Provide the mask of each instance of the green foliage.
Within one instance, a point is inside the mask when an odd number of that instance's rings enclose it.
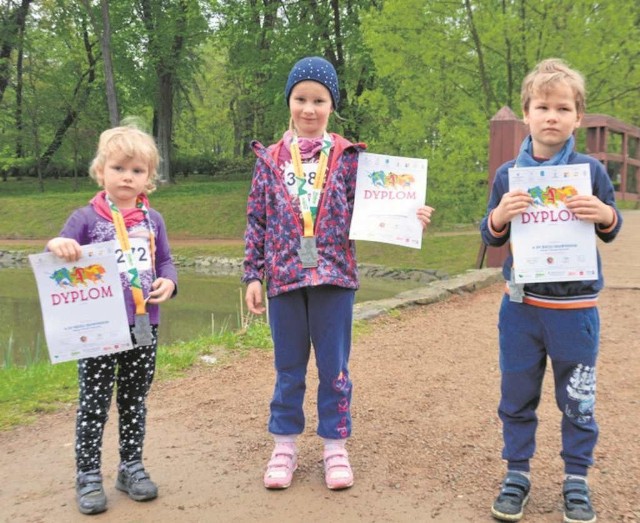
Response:
[[[640,29],[637,25],[639,6],[612,2],[505,2],[499,3],[489,0],[453,4],[441,1],[425,2],[418,0],[385,0],[382,10],[371,10],[363,22],[365,42],[373,58],[377,73],[376,84],[361,94],[361,104],[378,117],[363,133],[370,137],[370,151],[429,158],[428,202],[438,209],[435,223],[476,222],[483,216],[487,192],[489,119],[505,104],[518,111],[520,86],[523,78],[539,60],[552,56],[563,58],[586,75],[590,107],[633,123],[640,117],[640,99],[632,94],[640,83],[640,71],[633,62],[640,54]]]

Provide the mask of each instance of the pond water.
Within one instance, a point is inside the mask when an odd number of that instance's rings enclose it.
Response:
[[[162,305],[162,316],[159,336],[160,344],[168,344],[180,341],[186,341],[224,329],[236,329],[239,324],[241,301],[243,306],[244,287],[237,276],[217,277],[181,270],[178,297]],[[0,368],[7,361],[15,365],[27,364],[48,359],[38,295],[34,276],[29,268],[0,270]],[[414,287],[416,283],[376,278],[362,278],[360,290],[356,294],[356,302],[386,298]]]

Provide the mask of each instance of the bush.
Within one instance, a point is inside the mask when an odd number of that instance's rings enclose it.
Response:
[[[186,177],[190,175],[204,175],[213,177],[220,180],[234,180],[251,178],[255,158],[241,158],[237,159],[217,158],[208,156],[177,157],[173,161],[171,167],[172,172],[175,177],[181,176]]]
[[[218,180],[234,180],[251,179],[255,158],[240,158],[236,159],[216,158],[209,156],[197,156],[195,157],[178,157],[173,160],[171,167],[174,177],[194,175],[201,175],[210,176]],[[37,177],[37,161],[33,158],[0,157],[0,177],[5,181],[10,177],[18,179],[29,177]],[[74,169],[73,164],[64,164],[57,162],[51,162],[43,172],[43,178],[70,178],[74,176]],[[88,176],[88,167],[84,162],[78,169],[78,176],[83,177]]]
[[[18,179],[38,176],[38,169],[37,160],[32,157],[24,158],[4,157],[0,159],[0,175],[5,182],[9,176]],[[70,177],[74,177],[74,168],[72,163],[62,163],[55,161],[49,163],[42,173],[43,178],[54,178],[56,179]],[[88,170],[84,164],[78,168],[78,176],[88,176]]]

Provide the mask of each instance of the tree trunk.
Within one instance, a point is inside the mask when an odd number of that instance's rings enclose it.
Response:
[[[492,90],[488,73],[485,65],[483,48],[478,31],[476,27],[473,15],[473,9],[469,0],[464,1],[467,14],[470,32],[475,46],[475,49],[478,60],[478,69],[483,92],[485,96],[484,104],[486,113],[489,116],[493,107],[497,106],[495,97]]]
[[[109,116],[111,126],[114,127],[120,123],[120,117],[115,82],[111,49],[111,33],[108,0],[101,0],[102,28],[102,32],[101,43],[105,77],[105,85]]]
[[[157,112],[158,118],[157,140],[160,155],[162,160],[159,167],[158,174],[160,184],[173,181],[171,174],[171,153],[173,102],[173,75],[167,72],[159,76],[159,92]]]
[[[15,121],[17,133],[16,142],[16,157],[21,159],[24,155],[23,146],[23,138],[22,134],[24,126],[23,123],[23,63],[24,51],[23,53],[24,33],[23,29],[21,27],[18,45],[18,54],[16,66],[16,98]]]

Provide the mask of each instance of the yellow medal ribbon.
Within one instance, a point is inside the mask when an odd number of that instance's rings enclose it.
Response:
[[[314,237],[314,211],[317,209],[325,178],[328,165],[328,159],[331,146],[331,137],[325,132],[323,138],[323,143],[321,151],[315,179],[310,194],[305,191],[303,187],[306,182],[298,140],[297,133],[293,132],[292,142],[290,148],[292,163],[295,175],[299,182],[299,188],[298,193],[301,211],[303,217],[304,237]]]
[[[146,304],[139,275],[138,270],[135,264],[127,230],[122,214],[116,205],[111,202],[107,196],[105,196],[107,202],[110,208],[117,238],[123,253],[124,261],[130,284],[132,294],[136,308],[136,315],[144,315],[146,312]],[[152,267],[155,267],[155,244],[153,231],[149,222],[150,246]],[[140,200],[137,204],[148,220],[148,211]]]

